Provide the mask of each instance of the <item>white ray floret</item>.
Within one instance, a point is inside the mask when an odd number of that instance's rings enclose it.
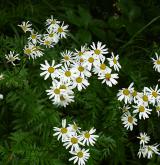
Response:
[[[121,118],[122,121],[124,126],[127,130],[131,130],[132,131],[133,130],[133,126],[136,125],[137,125],[137,120],[135,116],[136,115],[130,115],[132,114],[128,111],[129,112],[124,113]]]
[[[60,64],[55,65],[55,60],[52,60],[52,64],[50,65],[47,60],[45,60],[45,64],[39,64],[42,66],[40,68],[43,72],[39,75],[41,76],[45,76],[44,79],[45,80],[49,78],[51,75],[52,80],[53,79],[57,77],[59,77],[58,68],[62,65]]]
[[[98,43],[96,44],[93,42],[91,46],[92,50],[91,50],[93,55],[96,55],[101,61],[102,62],[106,61],[105,60],[105,56],[104,55],[108,53],[108,48],[106,48],[106,45],[102,45],[102,43],[98,41]]]
[[[21,27],[25,34],[27,31],[32,31],[32,27],[31,29],[32,24],[30,23],[28,22],[30,21],[24,22],[23,20],[22,24],[21,24],[17,26]]]
[[[143,146],[147,144],[148,144],[148,143],[150,140],[150,136],[149,136],[144,132],[145,133],[140,132],[140,136],[136,137],[139,139],[140,139],[140,145],[144,145]]]
[[[58,136],[57,139],[60,140],[61,139],[63,143],[71,134],[70,131],[67,127],[66,124],[66,119],[63,119],[62,122],[62,127],[61,128],[55,127],[52,129],[56,132],[52,135],[54,136]]]
[[[74,151],[70,151],[70,155],[71,154],[74,156],[68,160],[71,161],[73,160],[74,162],[72,163],[76,164],[77,163],[79,165],[85,165],[87,160],[88,160],[90,156],[89,149],[85,150],[86,149],[80,149],[80,148]]]
[[[141,118],[145,119],[150,117],[149,116],[151,113],[152,109],[147,108],[145,105],[141,104],[133,106],[134,110],[133,113],[138,114],[139,114],[139,119],[143,119]]]
[[[12,63],[13,66],[15,66],[15,63],[13,63],[17,60],[20,60],[19,55],[20,54],[15,54],[15,52],[14,51],[10,51],[10,53],[6,55],[5,54],[5,58],[9,61],[6,61]]]
[[[81,136],[80,140],[81,139],[84,145],[85,145],[85,144],[89,146],[90,145],[94,146],[94,145],[96,141],[99,136],[98,135],[94,135],[94,134],[96,130],[97,129],[91,128],[91,130],[82,132]]]
[[[152,58],[154,66],[153,67],[155,70],[156,71],[160,73],[160,56],[156,53],[155,52],[156,58],[154,58],[156,59]]]
[[[98,79],[102,79],[102,83],[106,83],[109,87],[112,87],[112,85],[116,85],[118,83],[116,79],[120,78],[117,76],[119,75],[115,73],[113,74],[112,75],[111,70],[108,70],[103,74],[98,75]]]
[[[133,89],[134,91],[133,84],[134,83],[131,83],[128,88],[123,88],[120,90],[119,91],[117,95],[119,101],[122,101],[123,100],[125,104],[129,103],[130,105],[133,100],[132,93]]]
[[[113,67],[115,71],[119,71],[120,68],[121,70],[121,66],[118,61],[119,59],[119,55],[116,55],[116,57],[112,51],[111,55],[112,54],[111,58],[107,58],[107,59],[109,62],[110,67]]]

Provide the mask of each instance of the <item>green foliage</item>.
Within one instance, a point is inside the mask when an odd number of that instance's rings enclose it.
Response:
[[[124,129],[120,121],[121,112],[119,109],[120,104],[117,100],[116,95],[119,88],[126,87],[133,81],[138,90],[142,90],[143,86],[153,86],[157,84],[158,74],[152,68],[151,58],[155,51],[159,52],[160,16],[159,9],[160,5],[158,0],[135,1],[133,0],[118,0],[113,2],[104,0],[100,1],[72,0],[53,1],[47,0],[26,0],[22,1],[18,0],[13,1],[7,0],[2,0],[0,8],[0,29],[1,33],[0,40],[0,70],[4,75],[5,79],[0,81],[0,87],[1,91],[4,95],[4,100],[0,101],[0,164],[7,165],[62,165],[71,164],[68,160],[70,156],[61,143],[56,140],[52,135],[54,126],[59,126],[62,118],[66,118],[71,123],[74,119],[84,131],[94,126],[100,136],[96,145],[90,149],[91,153],[91,157],[87,164],[90,165],[98,165],[103,164],[117,165],[122,164],[139,165],[143,164],[150,165],[156,165],[160,164],[160,158],[155,157],[151,160],[139,160],[137,156],[138,144],[136,137],[139,131],[146,131],[150,133],[154,142],[160,142],[160,138],[159,119],[153,115],[148,121],[140,123],[133,132],[129,132]],[[93,41],[99,41],[106,43],[110,51],[114,51],[120,55],[120,61],[122,68],[118,85],[110,89],[104,85],[94,77],[90,79],[90,86],[85,90],[75,94],[75,102],[70,105],[66,108],[60,108],[53,105],[44,91],[49,88],[51,82],[45,81],[39,76],[40,72],[40,63],[43,63],[45,59],[50,60],[54,59],[58,62],[60,59],[60,52],[66,49],[75,49],[86,43],[90,44]],[[24,21],[30,21],[34,24],[34,28],[42,33],[45,29],[44,22],[50,15],[54,15],[58,20],[63,20],[69,25],[70,35],[67,39],[62,41],[53,49],[48,49],[43,57],[36,60],[26,60],[23,56],[23,47],[26,42],[26,38],[17,25]],[[21,54],[22,62],[15,67],[6,62],[5,56],[11,49]]]

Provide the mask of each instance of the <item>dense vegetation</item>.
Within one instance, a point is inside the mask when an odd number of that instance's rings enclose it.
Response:
[[[150,165],[156,165],[160,164],[160,159],[157,155],[149,160],[137,157],[139,146],[137,137],[140,131],[145,131],[150,135],[153,143],[160,143],[160,130],[159,126],[160,120],[154,112],[148,120],[140,121],[133,131],[127,131],[123,126],[121,120],[122,111],[118,108],[124,106],[117,99],[117,94],[118,90],[124,87],[128,87],[131,82],[134,82],[136,88],[141,91],[146,86],[154,86],[158,83],[159,73],[154,71],[151,57],[154,57],[155,52],[159,53],[160,31],[160,4],[158,0],[143,0],[139,1],[129,0],[120,0],[114,1],[108,0],[51,0],[22,0],[1,0],[0,7],[0,73],[4,73],[4,79],[0,81],[0,93],[4,94],[4,99],[0,101],[0,164],[6,165],[10,164],[17,165],[36,165],[40,164],[59,165],[73,164],[67,160],[70,156],[63,146],[53,135],[53,127],[60,126],[62,118],[66,118],[68,123],[75,121],[84,131],[94,126],[99,137],[95,146],[90,148],[90,152],[91,156],[86,165],[98,165],[103,164],[116,165],[120,164],[139,165],[145,164]],[[86,43],[89,45],[93,42],[101,41],[108,46],[110,52],[112,51],[119,55],[122,68],[119,73],[118,85],[109,88],[94,77],[89,80],[90,86],[85,90],[75,92],[75,102],[70,104],[66,108],[54,106],[44,91],[49,88],[51,81],[45,81],[40,75],[40,65],[46,60],[50,61],[54,59],[58,62],[60,59],[60,53],[67,49],[71,50],[78,49]],[[17,25],[24,21],[30,21],[35,29],[41,33],[45,31],[44,21],[52,15],[69,25],[69,36],[65,39],[61,40],[53,49],[47,49],[44,56],[34,60],[25,58],[23,52],[24,45],[26,44],[27,37]],[[10,50],[18,52],[22,59],[21,63],[14,67],[6,61],[5,56]]]

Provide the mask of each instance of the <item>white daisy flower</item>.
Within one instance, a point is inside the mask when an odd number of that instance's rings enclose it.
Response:
[[[64,147],[65,145],[66,149],[70,148],[71,146],[71,151],[73,151],[77,149],[79,149],[79,145],[83,145],[83,143],[81,141],[80,137],[76,135],[73,135],[67,138],[66,139],[63,145]]]
[[[156,53],[155,52],[156,58],[154,58],[156,59],[152,58],[154,66],[152,67],[156,70],[154,71],[158,71],[160,74],[160,56]]]
[[[5,55],[5,57],[8,61],[6,62],[11,62],[14,67],[15,65],[15,63],[13,63],[17,60],[20,60],[19,56],[18,58],[19,54],[15,54],[15,52],[13,51],[9,51],[11,52],[7,55]]]
[[[45,64],[39,64],[41,65],[40,69],[43,71],[40,75],[40,76],[44,76],[45,74],[44,80],[48,79],[49,77],[50,75],[52,79],[53,79],[59,76],[58,69],[61,65],[62,64],[55,65],[55,60],[52,60],[52,64],[51,65],[46,61],[48,60],[45,60]]]
[[[38,34],[38,32],[34,32],[34,30],[31,30],[31,33],[29,39],[28,37],[29,42],[33,42],[31,43],[36,44],[38,41],[39,43],[40,37],[41,39],[41,34]]]
[[[128,112],[123,114],[121,118],[122,121],[125,128],[128,130],[132,131],[133,130],[133,126],[136,125],[137,125],[137,118],[136,120],[135,115],[132,116],[129,111]]]
[[[149,136],[144,132],[145,133],[140,132],[140,136],[136,137],[139,139],[140,139],[140,145],[144,145],[143,146],[147,144],[150,140],[150,136]]]
[[[121,108],[120,106],[119,109],[121,109],[123,113],[129,112],[129,110],[131,107],[127,105],[125,105]]]
[[[131,89],[131,94],[133,98],[134,103],[137,104],[140,97],[140,93],[138,92],[134,89],[132,91]]]
[[[136,114],[139,113],[139,119],[143,119],[141,118],[145,119],[150,117],[147,115],[150,115],[152,110],[146,107],[142,104],[138,104],[140,105],[133,106],[134,109],[136,109],[132,112]]]
[[[59,99],[54,99],[56,98],[52,99],[53,104],[58,106],[65,107],[71,103],[74,102],[74,95],[70,95],[66,93],[62,94],[59,96]]]
[[[146,145],[142,147],[140,147],[140,149],[138,153],[139,158],[140,158],[142,154],[143,158],[147,157],[148,159],[152,158],[153,154],[155,154],[160,155],[160,153],[158,149],[158,146],[160,145],[155,144],[153,145]]]
[[[67,65],[65,65],[60,68],[62,69],[59,69],[59,73],[60,77],[59,77],[62,82],[68,82],[72,81],[75,77],[76,76],[72,69],[68,68]]]
[[[82,77],[83,76],[77,76],[79,77],[75,77],[75,78],[72,83],[74,83],[72,85],[74,88],[77,87],[78,91],[82,91],[80,90],[87,88],[85,87],[89,86],[89,84],[88,80]]]
[[[52,82],[52,85],[49,90],[46,90],[48,96],[49,95],[50,95],[49,98],[50,99],[54,98],[55,102],[59,102],[60,100],[60,96],[64,94],[65,94],[65,89],[59,87],[62,85],[57,81],[56,83],[54,82]]]
[[[102,62],[106,61],[105,60],[105,56],[103,55],[108,53],[108,48],[104,48],[106,47],[106,45],[102,45],[102,43],[98,41],[97,45],[95,45],[94,41],[91,46],[92,50],[92,53],[97,56],[98,56],[98,57],[101,61]]]
[[[60,38],[66,38],[66,37],[68,30],[69,25],[64,25],[64,22],[62,22],[62,24],[54,28],[56,29],[54,31],[58,34]]]
[[[119,78],[118,75],[119,74],[113,74],[112,75],[111,70],[107,70],[106,73],[98,75],[98,79],[102,79],[102,83],[106,83],[109,87],[112,87],[112,83],[114,85],[116,85],[118,82],[115,80]]]
[[[107,58],[107,59],[109,62],[110,67],[113,67],[115,71],[119,71],[120,68],[121,70],[121,66],[118,61],[119,59],[119,55],[115,56],[114,55],[112,51],[111,55],[112,54],[111,58]]]
[[[58,43],[59,39],[59,38],[58,34],[53,31],[54,30],[47,29],[47,34],[44,34],[45,39],[51,41],[51,43],[55,43],[54,44]]]
[[[130,105],[133,99],[132,94],[133,89],[134,91],[133,84],[134,83],[131,83],[128,88],[123,88],[120,90],[119,91],[117,95],[119,101],[123,101],[122,100],[126,103],[125,104],[129,103]]]
[[[80,129],[82,128],[78,127],[78,126],[74,121],[73,124],[68,124],[69,127],[71,131],[72,131],[76,133],[80,133]]]
[[[96,129],[92,128],[90,129],[92,130],[82,132],[80,139],[82,140],[84,145],[87,144],[87,146],[91,145],[94,146],[95,142],[99,136],[97,135],[92,134],[95,133]]]
[[[98,65],[93,68],[93,73],[95,74],[99,74],[97,75],[105,74],[108,70],[110,73],[111,69],[112,68],[110,68],[104,63],[99,63]]]
[[[146,92],[145,87],[143,91],[144,92],[139,93],[137,101],[137,104],[144,104],[142,105],[148,106],[150,102],[151,98],[151,96]]]
[[[76,62],[80,62],[80,59],[84,59],[83,58],[85,55],[89,50],[87,47],[87,45],[81,46],[81,49],[79,50],[75,49],[74,58],[74,59]]]
[[[70,69],[74,72],[77,77],[80,76],[86,78],[84,77],[89,77],[87,78],[91,77],[92,74],[91,73],[87,68],[87,66],[85,66],[82,64],[80,64],[76,63],[72,65],[72,69]]]
[[[73,54],[73,52],[67,50],[64,52],[60,53],[62,57],[61,63],[63,63],[67,65],[67,66],[71,66],[69,65],[74,63]]]
[[[51,39],[45,36],[42,37],[44,38],[40,40],[40,44],[45,46],[47,48],[53,48],[55,44]]]
[[[28,59],[32,58],[33,60],[37,58],[38,57],[39,57],[43,56],[44,52],[43,54],[43,49],[39,46],[35,46],[37,45],[30,42],[28,42],[28,44],[24,46],[24,50],[23,48],[24,52],[24,54],[30,58]]]
[[[150,99],[149,102],[150,100],[150,104],[151,102],[154,106],[156,102],[157,104],[160,100],[160,89],[158,89],[158,83],[155,88],[156,89],[146,87],[144,88],[147,94],[150,95]]]
[[[68,160],[70,161],[74,160],[74,164],[77,163],[79,164],[77,165],[85,165],[86,161],[88,160],[90,156],[89,149],[85,150],[86,149],[80,149],[80,148],[75,151],[70,151],[70,153],[74,156]]]
[[[51,17],[52,18],[47,19],[45,24],[46,24],[47,27],[48,25],[48,29],[54,29],[58,27],[60,23],[61,22],[56,20],[58,19],[54,19],[52,14]]]
[[[21,22],[23,23],[17,26],[21,27],[25,34],[27,31],[32,31],[32,27],[31,29],[32,24],[30,23],[29,22],[30,21],[25,22]]]
[[[52,129],[56,132],[52,135],[54,136],[58,136],[57,138],[59,141],[61,137],[62,142],[66,142],[65,141],[71,134],[70,130],[66,127],[66,119],[63,119],[62,122],[62,127],[61,128],[55,127]]]
[[[98,56],[90,54],[92,53],[88,51],[89,52],[86,52],[83,58],[83,65],[86,66],[89,71],[92,69],[92,66],[96,66],[100,64],[100,60],[99,60]]]

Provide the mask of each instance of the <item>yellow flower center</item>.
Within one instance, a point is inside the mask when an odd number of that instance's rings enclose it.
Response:
[[[32,53],[31,49],[28,48],[24,50],[24,53],[27,54],[27,55]]]
[[[53,20],[52,19],[51,24],[55,24],[56,22],[57,21]]]
[[[49,37],[53,37],[54,35],[54,33],[50,33],[49,36]]]
[[[61,128],[61,132],[62,134],[66,134],[68,130],[66,129],[68,128]]]
[[[36,35],[34,34],[32,34],[31,37],[32,39],[36,39]]]
[[[156,111],[160,111],[160,106],[157,106],[156,109]]]
[[[90,137],[89,131],[88,133],[87,131],[84,135],[85,138],[89,139]]]
[[[102,52],[98,49],[95,49],[94,52],[97,56],[98,55]]]
[[[130,92],[129,91],[128,89],[124,89],[123,92],[124,95],[128,96]]]
[[[147,102],[148,100],[148,96],[145,95],[142,97],[143,101]]]
[[[92,57],[91,57],[87,60],[91,63],[95,62],[94,61],[94,58]]]
[[[84,67],[80,66],[79,65],[78,69],[81,73],[82,72],[84,71]]]
[[[81,56],[83,55],[83,52],[79,51],[81,52],[78,52],[78,55]]]
[[[82,153],[81,151],[77,153],[78,158],[82,158],[83,156],[83,151]]]
[[[129,123],[133,123],[133,117],[132,116],[128,116],[128,121]]]
[[[64,58],[67,62],[69,59],[70,59],[68,55],[65,55]]]
[[[45,45],[50,45],[50,41],[47,40],[45,41],[44,42]]]
[[[62,33],[63,32],[63,28],[59,27],[58,30],[59,33]]]
[[[111,77],[111,74],[110,73],[107,73],[106,72],[105,77],[108,81]]]
[[[133,97],[137,96],[137,91],[134,90],[132,94],[132,96],[135,96]]]
[[[55,94],[60,94],[60,89],[56,88],[54,91]]]
[[[53,67],[49,67],[48,70],[49,73],[53,73],[55,70],[55,68]]]
[[[158,94],[156,91],[153,91],[152,94],[155,98],[159,95]]]
[[[74,137],[71,138],[71,143],[74,144],[78,143],[78,139]]]
[[[65,85],[61,85],[59,89],[66,89],[66,86]]]
[[[80,63],[84,62],[84,59],[82,57],[80,60]]]
[[[101,70],[105,70],[106,69],[106,65],[105,64],[101,64],[100,67]]]
[[[139,112],[144,112],[145,110],[144,106],[140,106],[139,108]]]
[[[160,60],[158,60],[156,61],[159,66],[160,64]]]
[[[66,77],[70,77],[71,76],[71,72],[70,71],[66,71],[65,74]]]
[[[115,57],[113,60],[114,65],[115,64],[117,64],[117,61]]]
[[[76,82],[78,83],[82,83],[82,79],[83,80],[81,77],[77,77],[79,78],[76,78]]]

